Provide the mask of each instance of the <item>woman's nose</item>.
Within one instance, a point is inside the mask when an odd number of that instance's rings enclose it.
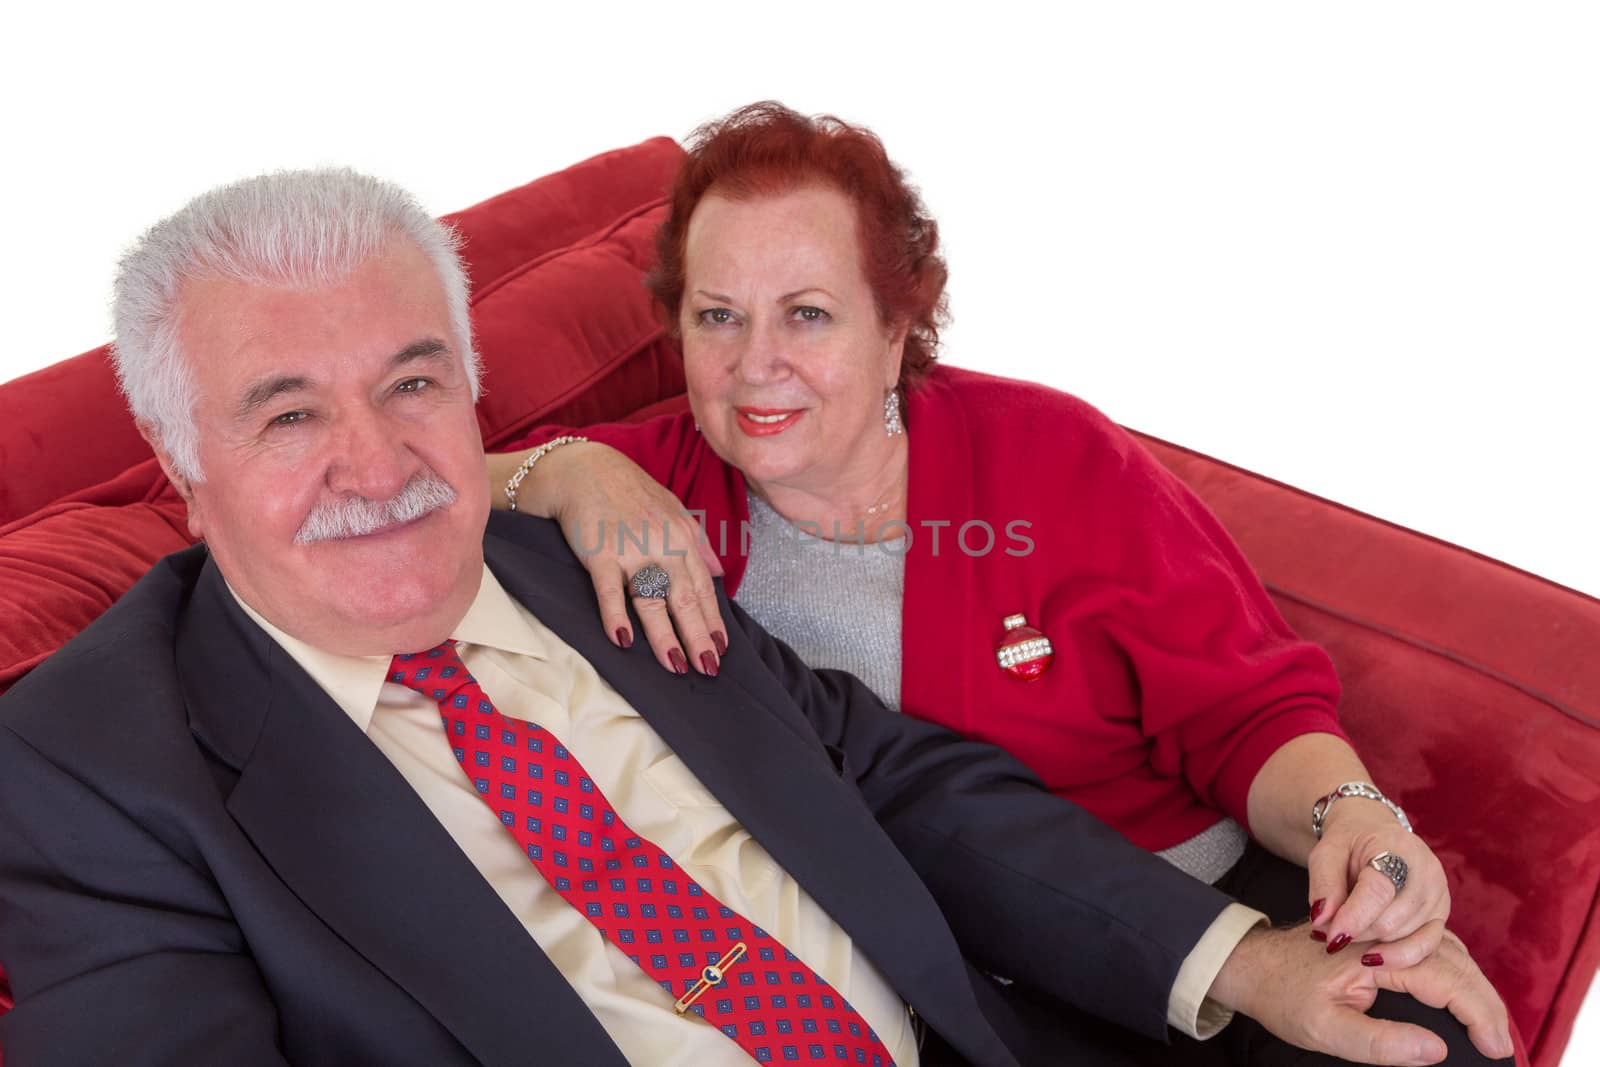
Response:
[[[761,385],[780,380],[788,375],[789,369],[788,355],[781,329],[772,324],[762,324],[751,328],[746,337],[745,344],[741,346],[735,372],[742,382],[752,385]]]

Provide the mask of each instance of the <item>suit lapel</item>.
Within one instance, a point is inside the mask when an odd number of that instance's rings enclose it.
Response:
[[[341,938],[416,999],[477,1058],[487,1063],[525,1062],[533,1055],[559,1063],[624,1065],[624,1060],[598,1022],[393,766],[306,674],[239,610],[209,563],[180,633],[178,655],[195,734],[241,773],[226,805],[238,824],[289,888]]]
[[[970,1051],[999,1049],[998,1039],[985,1027],[953,935],[930,937],[928,932],[948,929],[936,902],[874,818],[854,786],[842,787],[830,753],[747,645],[733,644],[715,680],[696,674],[666,677],[643,641],[624,651],[605,640],[594,609],[592,584],[572,558],[552,524],[522,519],[492,521],[485,556],[503,587],[580,654],[644,717],[695,775],[871,959],[901,997],[934,1022],[948,1039]],[[1013,1062],[1002,1051],[994,1062]]]

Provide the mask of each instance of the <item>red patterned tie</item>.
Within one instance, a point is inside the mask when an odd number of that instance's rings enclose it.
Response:
[[[455,756],[475,788],[550,885],[671,995],[682,995],[674,1008],[705,1017],[759,1062],[824,1061],[894,1067],[878,1037],[842,996],[772,936],[720,902],[680,870],[669,855],[628,828],[572,754],[543,727],[499,714],[448,641],[427,652],[395,656],[388,678],[437,701]]]

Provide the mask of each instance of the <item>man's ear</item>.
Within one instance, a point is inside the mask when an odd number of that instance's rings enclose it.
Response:
[[[198,540],[204,538],[200,513],[195,500],[192,483],[178,472],[170,452],[166,449],[159,433],[153,425],[144,420],[136,420],[136,425],[140,433],[154,453],[163,472],[187,506],[187,521],[190,534]]]

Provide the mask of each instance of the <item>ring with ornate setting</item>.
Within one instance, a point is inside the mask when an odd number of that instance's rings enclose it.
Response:
[[[1404,888],[1408,878],[1409,868],[1405,860],[1391,852],[1383,851],[1374,857],[1369,863],[1371,867],[1389,879],[1393,883],[1397,893]]]
[[[666,599],[669,594],[671,582],[668,574],[659,564],[649,563],[634,573],[629,581],[634,596],[646,599]]]

